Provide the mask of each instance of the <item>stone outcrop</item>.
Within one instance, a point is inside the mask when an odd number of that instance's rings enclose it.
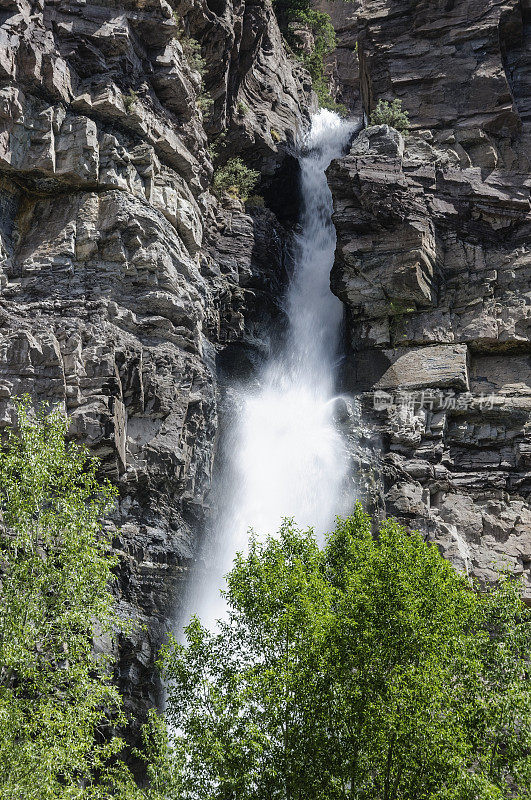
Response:
[[[187,30],[201,43],[205,66],[205,90],[213,101],[213,109],[205,121],[205,127],[211,139],[222,133],[222,141],[217,143],[226,153],[241,155],[265,175],[273,173],[278,163],[278,154],[288,144],[293,145],[298,128],[297,121],[307,117],[309,108],[313,107],[311,82],[307,73],[296,61],[288,60],[279,29],[270,4],[264,0],[248,0],[230,3],[225,0],[212,0],[208,3],[203,1],[194,5],[187,15]],[[175,3],[178,14],[186,12],[191,5],[190,0],[179,0]]]
[[[138,721],[157,693],[153,661],[206,511],[217,439],[219,387],[226,376],[249,377],[268,353],[267,331],[283,318],[279,299],[289,265],[290,230],[279,219],[294,221],[297,212],[296,163],[288,151],[307,122],[314,101],[308,75],[286,54],[269,0],[0,0],[0,426],[13,421],[11,397],[29,391],[36,400],[65,403],[73,433],[102,458],[102,469],[120,488],[120,503],[110,524],[119,561],[116,590],[122,613],[142,623],[120,642],[118,681]],[[315,6],[332,15],[339,43],[328,64],[334,94],[357,114],[369,116],[378,99],[401,98],[413,128],[407,140],[388,126],[369,127],[356,138],[349,153],[329,170],[339,242],[331,285],[346,307],[348,348],[342,376],[344,391],[357,397],[356,414],[349,416],[350,401],[337,401],[337,418],[348,437],[360,492],[377,514],[393,514],[437,542],[445,554],[486,582],[501,563],[529,578],[531,562],[531,454],[529,194],[529,68],[525,51],[530,15],[529,0],[320,0]],[[262,173],[262,191],[271,210],[211,194],[214,150],[222,160],[238,155]]]
[[[410,115],[411,131],[406,139],[388,126],[369,127],[356,138],[348,155],[329,169],[338,242],[331,287],[346,305],[350,351],[343,374],[344,389],[359,396],[357,439],[353,451],[361,493],[379,514],[392,514],[438,543],[444,554],[485,582],[494,577],[496,569],[504,566],[525,577],[531,599],[531,513],[529,502],[531,475],[531,363],[529,150],[529,66],[523,55],[529,43],[530,8],[528,2],[397,2],[393,0],[365,0],[352,24],[357,30],[361,94],[367,116],[379,99],[400,98]]]
[[[350,111],[359,112],[360,106],[360,86],[358,56],[358,28],[357,21],[362,9],[363,4],[362,0],[315,0],[313,6],[320,11],[329,15],[336,34],[336,46],[333,51],[326,56],[326,73],[329,79],[330,91],[335,100],[343,104]]]
[[[38,401],[63,402],[71,419],[71,431],[103,459],[102,468],[120,488],[120,503],[112,523],[115,547],[120,556],[117,590],[122,613],[140,623],[121,643],[118,679],[138,722],[157,693],[153,662],[204,512],[217,436],[217,361],[226,349],[246,340],[252,350],[259,318],[278,313],[275,302],[285,275],[284,252],[288,234],[270,211],[237,203],[223,209],[209,191],[213,169],[206,136],[223,132],[230,154],[251,154],[258,167],[271,175],[306,122],[312,101],[308,76],[286,56],[270,5],[262,0],[238,3],[168,2],[161,0],[0,0],[0,193],[2,209],[0,257],[0,417],[3,427],[13,420],[10,398],[27,391]],[[208,67],[203,81],[200,74],[190,37],[196,37]],[[244,97],[248,113],[240,121],[236,107]],[[215,103],[202,112],[209,93]]]
[[[430,130],[442,143],[453,137],[463,166],[476,165],[492,169],[501,160],[507,168],[523,167],[529,140],[525,123],[529,121],[528,93],[529,65],[526,55],[526,41],[529,11],[529,0],[466,0],[462,2],[443,0],[417,0],[413,2],[385,0],[366,0],[357,19],[361,93],[365,109],[371,110],[379,99],[401,99],[410,116],[413,129]]]

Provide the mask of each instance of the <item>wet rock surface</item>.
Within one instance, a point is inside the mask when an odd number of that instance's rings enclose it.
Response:
[[[346,306],[350,352],[343,371],[344,389],[358,395],[358,415],[351,445],[361,493],[379,514],[394,515],[438,543],[444,555],[483,581],[490,581],[501,567],[524,576],[531,599],[531,516],[529,497],[531,478],[531,363],[529,153],[529,71],[521,56],[529,42],[529,4],[516,2],[413,3],[367,0],[351,24],[357,29],[360,64],[360,89],[367,116],[378,100],[399,97],[410,114],[411,132],[406,139],[389,126],[368,127],[353,143],[349,154],[329,168],[339,243],[330,285]]]
[[[102,469],[120,488],[120,503],[111,525],[119,558],[117,589],[121,612],[140,624],[121,641],[118,680],[138,724],[158,693],[152,662],[173,609],[203,518],[218,433],[218,384],[216,362],[229,346],[255,347],[261,320],[279,314],[275,299],[285,278],[285,255],[289,234],[267,208],[246,208],[238,200],[224,208],[209,191],[213,171],[206,133],[223,130],[232,155],[253,152],[256,167],[271,175],[285,157],[286,149],[306,125],[312,100],[308,76],[286,56],[271,7],[265,2],[213,3],[157,0],[5,0],[0,3],[0,202],[2,207],[0,257],[0,425],[13,421],[11,398],[27,391],[38,401],[63,402],[71,419],[71,432],[103,459]],[[208,67],[202,84],[196,57],[190,57],[189,36],[196,38]],[[244,120],[234,120],[237,101],[244,96],[248,111]],[[201,98],[211,93],[215,104],[201,113]]]

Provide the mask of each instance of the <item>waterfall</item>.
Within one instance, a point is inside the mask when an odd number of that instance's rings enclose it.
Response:
[[[318,535],[323,535],[333,523],[335,515],[345,510],[342,496],[346,473],[346,455],[344,445],[333,419],[335,374],[342,315],[342,303],[331,293],[329,284],[336,239],[331,217],[332,199],[324,172],[332,160],[341,155],[350,137],[353,126],[330,111],[322,110],[314,117],[300,157],[302,212],[300,233],[296,237],[295,267],[285,300],[289,328],[281,351],[264,367],[256,386],[233,389],[236,411],[226,434],[224,475],[217,490],[216,515],[207,536],[198,573],[192,576],[190,591],[181,620],[186,624],[191,614],[196,613],[204,624],[212,626],[224,610],[219,593],[236,552],[244,551],[250,527],[259,536],[276,533],[283,517],[292,517],[300,527],[313,526]]]

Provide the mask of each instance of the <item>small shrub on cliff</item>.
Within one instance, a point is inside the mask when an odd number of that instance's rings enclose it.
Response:
[[[173,16],[179,28],[177,37],[183,49],[183,52],[190,68],[198,72],[203,76],[206,68],[206,62],[201,53],[201,46],[200,42],[185,33],[184,23],[182,19],[175,10]]]
[[[245,164],[240,158],[230,158],[224,166],[219,167],[214,173],[213,186],[215,193],[220,195],[226,192],[245,201],[256,185],[260,176],[259,172],[248,167]]]
[[[409,128],[409,119],[408,112],[402,109],[402,100],[396,99],[391,102],[379,100],[377,106],[370,115],[370,125],[387,125],[394,128],[405,135],[407,135]]]
[[[206,69],[206,62],[201,53],[201,44],[196,40],[190,37],[183,36],[180,40],[186,58],[190,67],[197,72],[203,77]]]
[[[509,580],[481,595],[417,533],[410,534],[393,521],[383,523],[375,540],[369,518],[359,507],[351,518],[339,521],[325,548],[319,549],[312,531],[302,532],[287,520],[277,535],[262,542],[251,538],[248,555],[239,555],[227,580],[228,617],[211,633],[194,618],[186,630],[187,644],[171,641],[161,658],[168,689],[168,720],[176,734],[172,749],[162,745],[173,767],[159,766],[161,776],[170,776],[178,800],[296,800],[499,800],[513,798],[528,800],[531,783],[531,687],[530,678],[531,616],[522,603],[518,584]]]
[[[245,202],[246,207],[255,208],[265,208],[265,198],[261,195],[256,194],[249,196]]]
[[[138,101],[138,93],[131,88],[127,94],[122,94],[122,97],[125,109],[128,114],[130,113],[133,107]]]
[[[202,112],[203,116],[207,116],[211,112],[214,101],[212,97],[206,92],[201,92],[198,96],[196,102],[196,107]]]
[[[116,796],[119,791],[136,791],[128,770],[109,767],[124,745],[114,732],[122,720],[120,695],[110,682],[109,659],[94,652],[93,639],[111,641],[118,622],[113,612],[113,598],[108,588],[114,563],[109,542],[102,528],[102,519],[115,501],[115,491],[107,481],[96,478],[96,462],[86,449],[66,440],[68,421],[60,411],[31,413],[28,400],[18,403],[18,430],[10,430],[0,454],[0,798],[7,800],[83,800]]]

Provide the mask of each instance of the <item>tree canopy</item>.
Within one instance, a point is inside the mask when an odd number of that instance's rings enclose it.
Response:
[[[119,623],[113,612],[113,598],[109,588],[114,560],[101,522],[115,501],[115,491],[108,482],[97,478],[97,461],[85,448],[67,440],[68,420],[60,410],[33,412],[27,399],[18,403],[18,427],[9,431],[0,455],[0,795],[7,800],[63,800],[111,797],[120,787],[134,786],[127,770],[112,761],[124,744],[113,731],[121,721],[121,698],[111,682],[109,658],[96,651],[94,640],[112,636]]]
[[[97,462],[88,450],[68,440],[66,417],[58,410],[33,412],[26,400],[18,405],[18,428],[9,432],[0,453],[0,796],[6,800],[408,800],[531,800],[531,616],[522,602],[519,582],[503,575],[496,586],[480,591],[440,556],[437,548],[390,519],[373,535],[371,520],[358,505],[352,517],[339,521],[322,549],[311,530],[301,531],[288,519],[277,534],[262,541],[252,536],[247,553],[238,555],[226,583],[227,614],[212,632],[194,618],[187,628],[185,645],[171,639],[159,658],[168,693],[166,717],[151,713],[138,756],[146,762],[148,785],[139,789],[121,758],[123,717],[120,697],[112,682],[109,649],[93,646],[119,628],[110,588],[114,563],[103,521],[115,500],[115,490],[97,475]]]
[[[189,800],[341,800],[351,798],[370,800],[493,800],[497,798],[530,798],[531,781],[531,687],[529,677],[530,619],[516,582],[504,577],[495,588],[479,593],[417,533],[409,533],[393,521],[386,521],[374,538],[369,518],[358,505],[354,516],[338,522],[325,547],[320,550],[311,531],[300,531],[287,520],[277,535],[262,542],[252,538],[247,555],[239,555],[227,580],[228,613],[212,633],[194,618],[186,630],[186,645],[171,641],[162,654],[161,663],[168,686],[167,719],[173,731],[173,775],[167,783],[168,796]]]

